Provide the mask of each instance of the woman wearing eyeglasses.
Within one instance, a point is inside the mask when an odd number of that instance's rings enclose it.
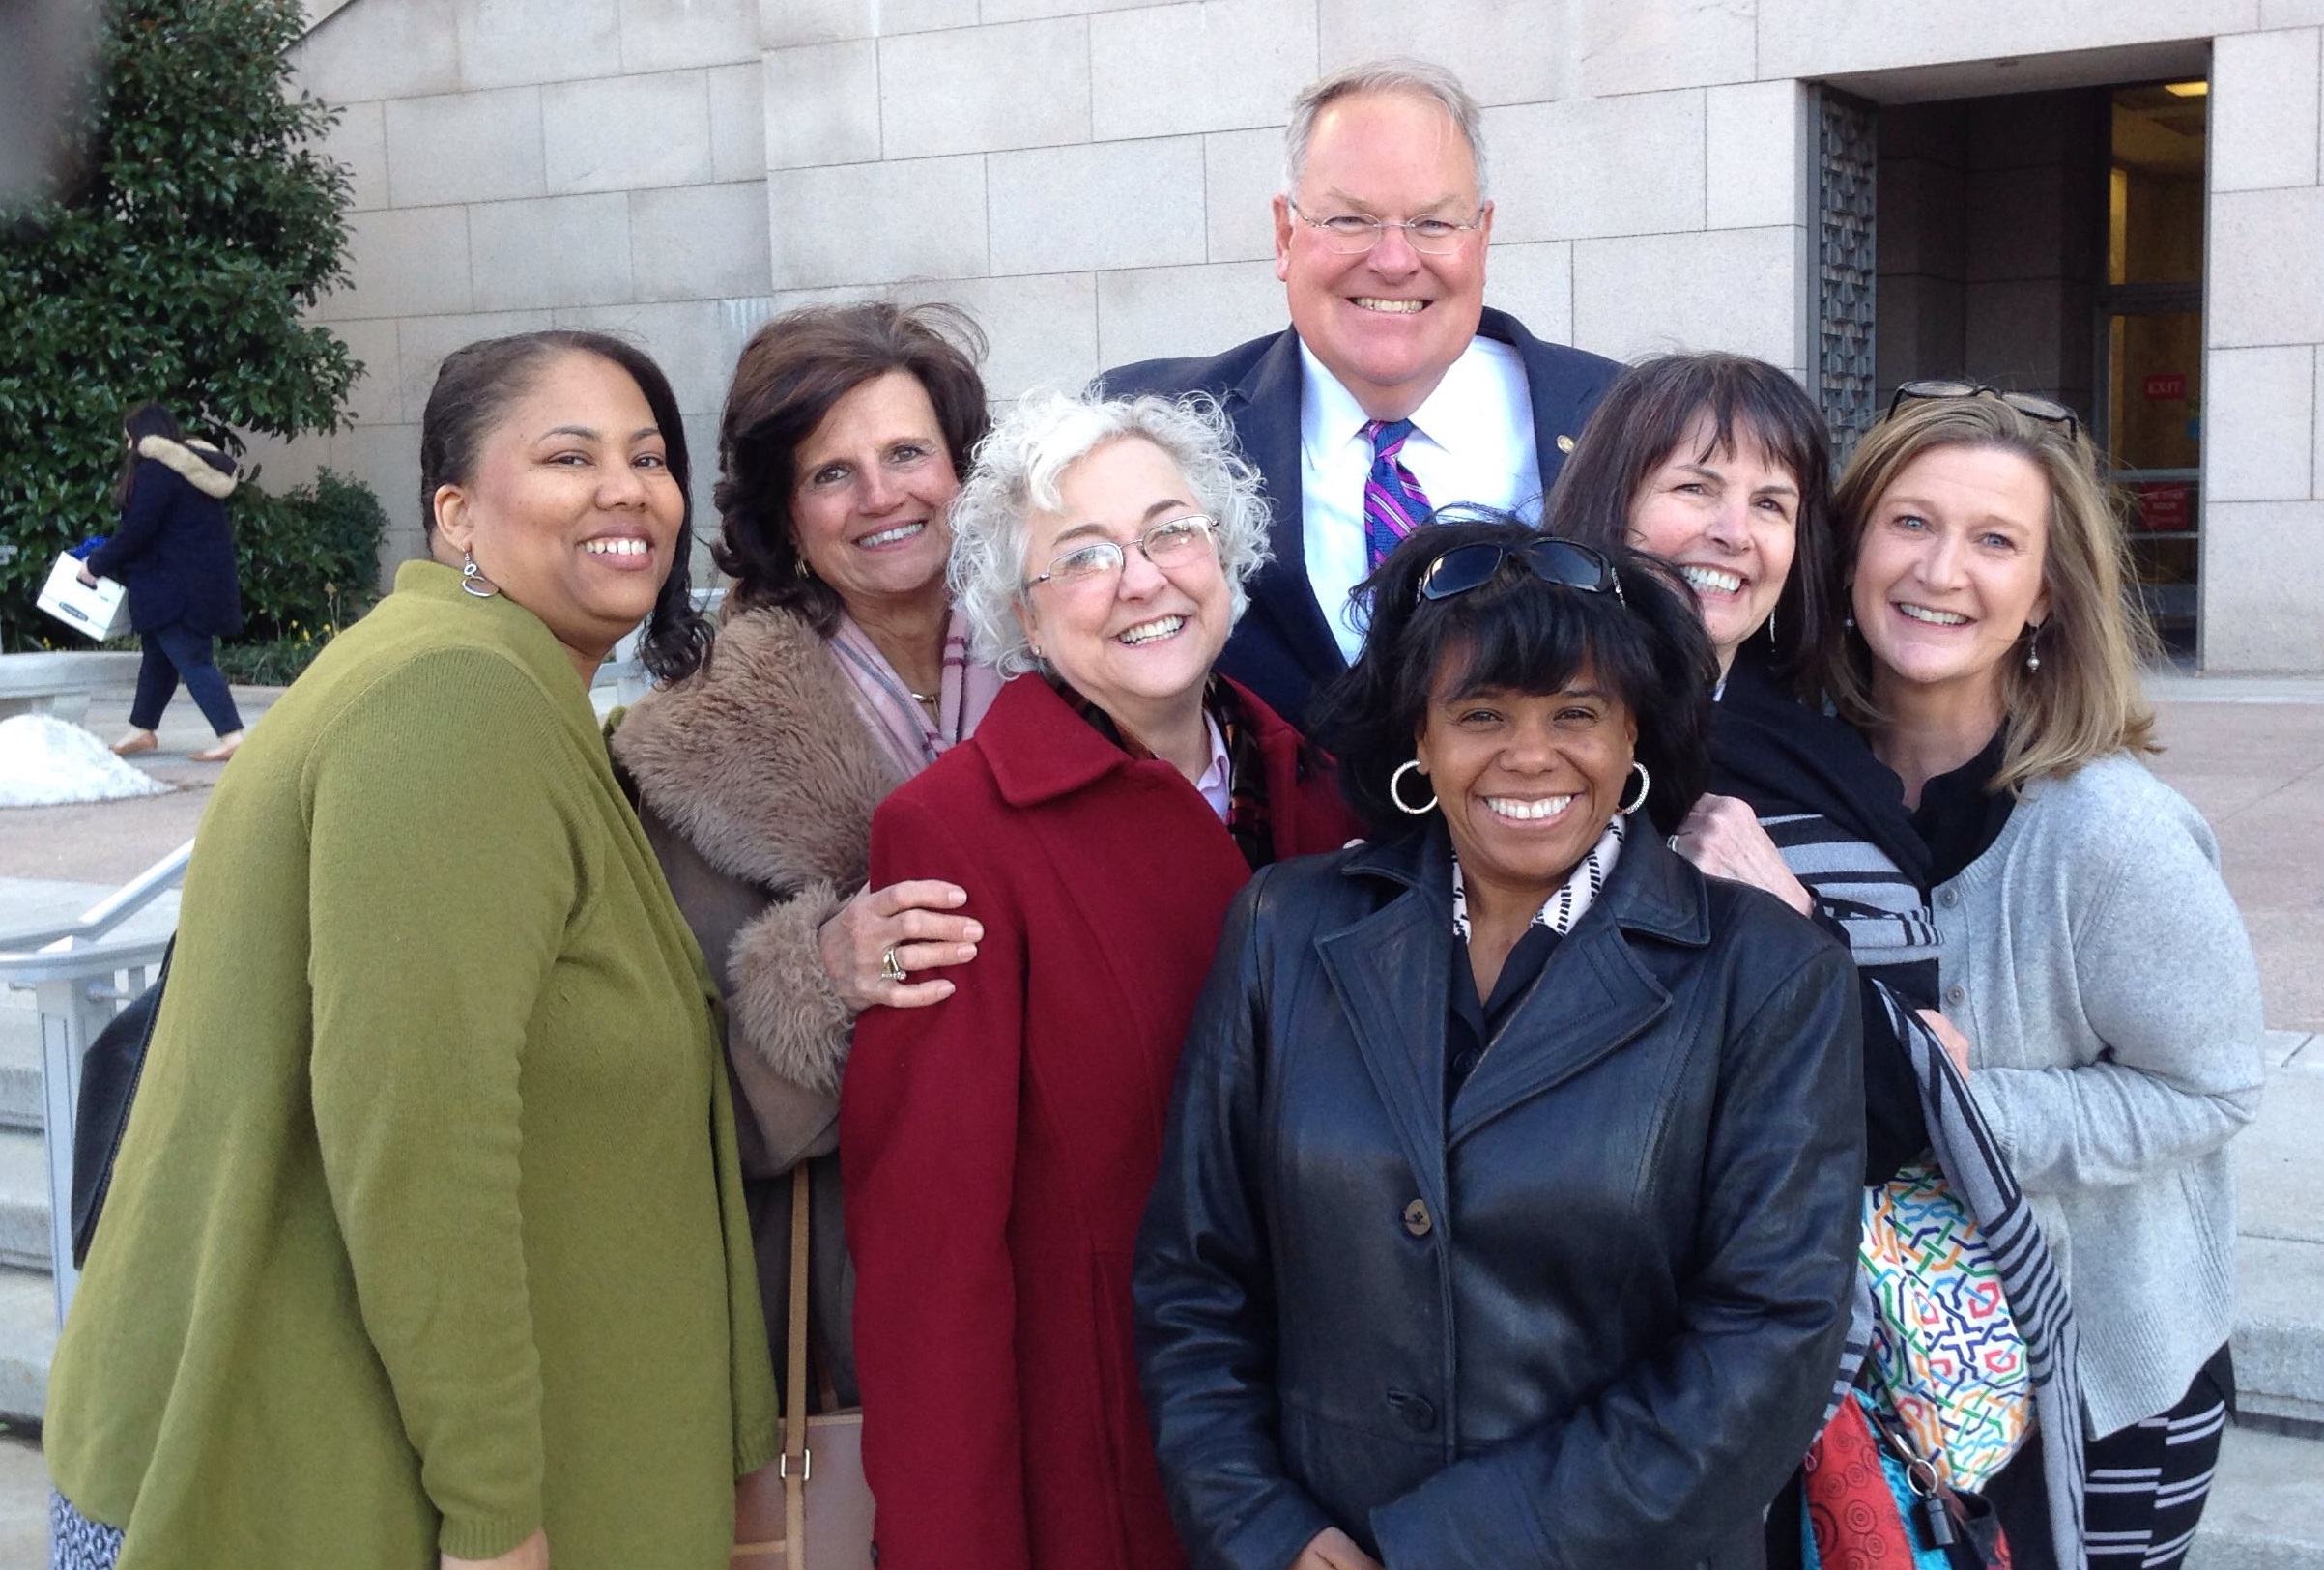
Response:
[[[1712,653],[1687,593],[1653,557],[1545,537],[1511,520],[1442,525],[1407,537],[1367,583],[1373,620],[1360,661],[1325,697],[1319,724],[1371,842],[1263,872],[1236,903],[1185,1053],[1135,1274],[1141,1369],[1171,1504],[1194,1563],[1245,1570],[1757,1564],[1763,1511],[1816,1428],[1848,1318],[1862,1156],[1854,984],[1846,955],[1762,892],[1705,877],[1664,844],[1705,782]]]
[[[1838,709],[1898,776],[1930,857],[1943,1010],[1965,1030],[1967,1083],[2066,1276],[2079,1327],[2091,1548],[2146,1566],[2177,1565],[2200,1515],[2233,1382],[2226,1349],[2233,1300],[2234,1201],[2229,1140],[2254,1115],[2262,1081],[2260,991],[2252,953],[2201,815],[2137,761],[2154,747],[2139,677],[2152,634],[2126,600],[2123,538],[2096,479],[2094,452],[2064,409],[1963,384],[1911,385],[1857,448],[1835,492],[1849,622],[1832,641],[1824,678]]]
[[[956,990],[918,1012],[875,1009],[861,1016],[840,1107],[847,1233],[854,1251],[856,1352],[881,1570],[975,1565],[980,1570],[1110,1570],[1184,1563],[1163,1504],[1133,1362],[1129,1274],[1134,1230],[1155,1173],[1172,1072],[1228,902],[1259,866],[1344,844],[1352,830],[1321,759],[1252,694],[1211,672],[1266,549],[1264,505],[1215,408],[1148,398],[1105,403],[1035,393],[996,425],[955,508],[951,579],[978,654],[1011,674],[976,733],[883,802],[872,822],[872,880],[941,879],[961,887],[984,933],[974,964],[942,971]]]

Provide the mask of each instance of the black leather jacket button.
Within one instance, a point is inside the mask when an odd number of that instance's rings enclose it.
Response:
[[[1423,1199],[1416,1198],[1408,1203],[1401,1213],[1402,1222],[1408,1233],[1416,1238],[1428,1236],[1434,1224]]]

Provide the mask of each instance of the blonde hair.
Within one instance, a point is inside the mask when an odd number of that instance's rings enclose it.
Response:
[[[2036,778],[2067,776],[2085,764],[2117,752],[2155,753],[2153,711],[2143,696],[2140,668],[2160,651],[2144,610],[2128,596],[2132,578],[2124,526],[2098,480],[2096,452],[2085,438],[2064,426],[2035,419],[1994,396],[1972,396],[1910,402],[1861,440],[1836,486],[1838,604],[1850,603],[1847,584],[1874,509],[1907,466],[1932,450],[1957,446],[2003,451],[2022,457],[2043,473],[2051,499],[2041,572],[2051,609],[2036,634],[2040,670],[2028,671],[2021,659],[2004,660],[2000,672],[2004,711],[2010,718],[2009,741],[1993,785],[2015,791]],[[1873,698],[1873,657],[1853,620],[1826,644],[1822,682],[1840,715],[1860,728],[1876,728],[1886,722]]]

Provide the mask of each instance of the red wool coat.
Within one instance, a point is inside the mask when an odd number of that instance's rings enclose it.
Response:
[[[871,884],[937,877],[961,884],[986,932],[975,961],[948,972],[959,990],[933,1008],[868,1011],[857,1022],[840,1110],[846,1228],[856,1270],[856,1348],[881,1570],[1177,1570],[1186,1563],[1166,1511],[1134,1367],[1130,1276],[1133,1241],[1157,1167],[1175,1067],[1228,904],[1249,872],[1216,813],[1170,763],[1131,760],[1035,675],[1010,681],[973,736],[888,797],[873,818]],[[1298,734],[1246,691],[1238,690],[1264,751],[1274,849],[1278,858],[1336,849],[1355,832],[1327,771],[1306,764]]]

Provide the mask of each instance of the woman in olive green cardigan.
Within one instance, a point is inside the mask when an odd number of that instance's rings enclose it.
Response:
[[[178,953],[104,1215],[54,1362],[45,1441],[61,1540],[81,1566],[535,1566],[707,1570],[728,1563],[734,1481],[774,1453],[773,1387],[741,1197],[713,985],[611,767],[582,678],[648,609],[648,662],[682,671],[702,657],[684,581],[685,456],[674,403],[650,359],[614,341],[556,332],[473,346],[448,360],[428,409],[421,457],[436,553],[467,567],[407,563],[390,597],[335,642],[253,732],[209,806],[184,890]]]

